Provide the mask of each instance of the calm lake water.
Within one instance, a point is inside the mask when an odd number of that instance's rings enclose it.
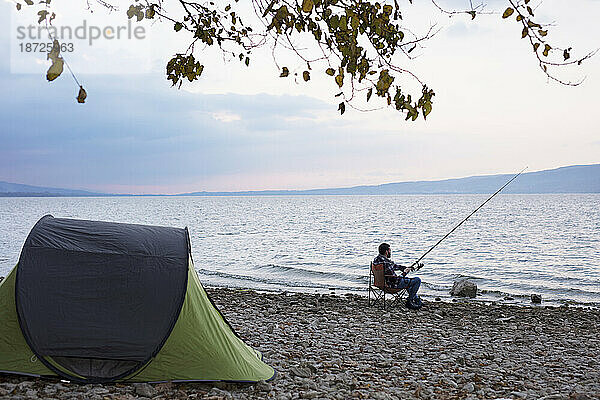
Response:
[[[61,217],[183,227],[190,229],[195,266],[205,285],[308,292],[366,292],[369,262],[375,256],[378,244],[385,241],[392,245],[394,261],[407,264],[416,259],[482,202],[488,195],[402,195],[394,196],[188,197],[50,198],[0,198],[0,275],[6,275],[18,260],[22,245],[34,223],[45,214]],[[498,300],[510,295],[517,302],[527,303],[530,293],[540,293],[548,303],[574,302],[600,305],[600,194],[538,195],[507,195],[499,194],[424,259],[425,266],[418,274],[424,282],[421,292],[425,297],[446,297],[455,280],[462,277],[472,278],[483,291],[482,299]]]

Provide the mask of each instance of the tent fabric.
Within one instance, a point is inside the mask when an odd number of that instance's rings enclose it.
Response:
[[[203,289],[191,260],[188,231],[184,229],[53,218],[47,215],[35,225],[25,243],[19,262],[0,286],[0,371],[39,375],[53,375],[80,382],[195,380],[258,381],[272,379],[276,372],[261,360],[260,354],[245,344],[232,329]]]
[[[255,382],[261,380],[268,380],[274,377],[275,371],[261,360],[262,356],[243,342],[228,325],[227,321],[213,305],[202,286],[190,260],[187,295],[178,321],[164,347],[154,360],[138,375],[131,379],[137,381],[182,380],[186,381],[203,380],[211,381],[216,380]]]
[[[33,375],[41,375],[56,376],[56,374],[45,366],[33,353],[27,344],[21,332],[15,305],[15,281],[17,268],[16,266],[0,284],[0,371],[12,373],[23,373]]]

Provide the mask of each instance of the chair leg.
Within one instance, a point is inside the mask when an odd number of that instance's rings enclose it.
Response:
[[[368,292],[368,305],[370,308],[371,304],[371,291],[372,289],[371,284],[371,280],[372,272],[370,267],[369,281]]]

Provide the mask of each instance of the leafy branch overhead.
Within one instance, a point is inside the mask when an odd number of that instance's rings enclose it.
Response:
[[[502,19],[508,19],[514,17],[515,21],[522,27],[521,36],[522,39],[528,39],[532,46],[533,51],[541,69],[548,77],[548,78],[565,85],[576,86],[582,82],[575,82],[565,81],[558,78],[549,71],[549,67],[553,66],[557,67],[571,65],[575,64],[580,65],[585,60],[593,56],[596,52],[596,50],[576,59],[572,59],[571,56],[572,47],[562,48],[553,46],[548,43],[547,39],[549,24],[543,24],[539,23],[534,20],[535,15],[532,6],[531,0],[508,0],[510,6],[506,8],[502,15]]]
[[[222,52],[225,59],[236,60],[246,67],[252,66],[253,51],[266,46],[271,48],[275,65],[279,68],[279,77],[307,83],[317,74],[331,80],[334,97],[339,98],[338,111],[343,115],[347,106],[360,110],[389,106],[405,114],[407,120],[415,120],[420,116],[427,117],[432,110],[434,93],[417,75],[404,66],[414,57],[414,51],[437,33],[435,26],[430,26],[420,35],[414,34],[405,23],[398,0],[253,0],[249,2],[230,2],[175,0],[169,3],[168,11],[163,1],[135,0],[125,12],[128,18],[138,22],[146,19],[163,21],[172,24],[174,31],[185,34],[183,50],[166,63],[166,76],[178,88],[186,81],[191,82],[199,79],[204,71],[204,60],[196,58],[208,47],[214,46]],[[464,1],[468,5],[465,10],[446,10],[439,4],[439,0],[429,0],[441,13],[449,15],[462,14],[471,21],[481,14],[506,19],[516,18],[521,36],[529,40],[538,63],[548,77],[562,84],[571,85],[579,84],[558,79],[550,68],[579,63],[592,56],[593,52],[577,59],[571,59],[572,49],[556,47],[547,41],[549,26],[534,20],[534,10],[530,0],[506,0],[507,8],[502,12],[486,11],[484,4],[474,5],[472,1]],[[49,0],[44,0],[45,8],[39,13],[40,21],[50,22],[54,15],[48,12]],[[296,61],[294,65],[281,66],[281,51],[291,54]],[[53,58],[53,74],[62,72],[60,61]],[[117,9],[104,0],[95,0],[102,6]],[[250,2],[255,16],[245,13]],[[411,7],[412,0],[408,0],[402,7]],[[245,23],[242,18],[251,19],[252,23]],[[30,6],[31,0],[23,0]]]
[[[78,87],[78,94],[76,98],[78,103],[84,103],[87,97],[87,93],[74,74],[70,69],[69,65],[61,55],[61,45],[58,39],[53,36],[49,28],[56,17],[55,13],[49,11],[51,0],[44,0],[39,3],[44,7],[37,12],[38,20],[37,19],[38,24],[44,23],[50,39],[52,40],[52,46],[48,52],[47,57],[52,63],[48,69],[46,75],[47,81],[51,82],[58,78],[63,73],[65,64],[66,65]],[[34,2],[31,0],[24,0],[24,3],[28,6],[33,6]],[[16,4],[17,11],[22,10],[22,4],[18,2]]]

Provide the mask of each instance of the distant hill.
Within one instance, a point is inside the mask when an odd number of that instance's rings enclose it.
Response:
[[[514,175],[512,174],[498,174],[433,181],[423,181],[403,182],[369,186],[304,190],[275,190],[224,192],[196,192],[179,194],[174,196],[250,196],[273,195],[381,195],[404,194],[472,194],[493,193]],[[504,193],[532,194],[537,193],[600,193],[600,163],[591,165],[579,165],[535,172],[524,173],[504,190]],[[67,196],[79,197],[86,196],[129,196],[121,194],[98,193],[82,190],[41,187],[4,182],[0,182],[0,197],[12,197],[23,196],[27,197],[44,196],[50,197]]]
[[[435,181],[420,181],[393,183],[371,186],[360,186],[344,188],[339,188],[304,190],[276,190],[254,191],[224,192],[198,192],[182,194],[192,196],[209,196],[280,195],[381,195],[404,194],[470,194],[493,193],[511,178],[513,174],[476,176]],[[503,193],[600,193],[600,164],[592,165],[579,165],[522,174],[505,189]]]
[[[82,190],[65,189],[59,188],[42,187],[4,182],[0,181],[0,197],[71,197],[94,196],[103,196],[107,194],[98,193]]]

